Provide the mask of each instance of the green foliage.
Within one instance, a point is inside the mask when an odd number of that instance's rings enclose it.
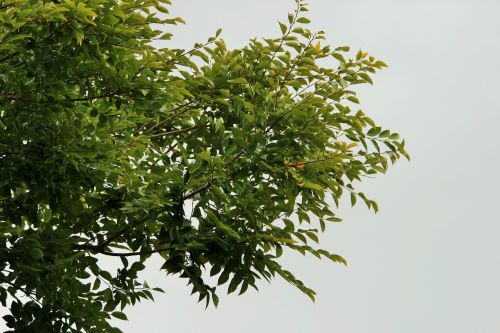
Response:
[[[189,50],[152,47],[151,41],[170,38],[167,26],[184,22],[168,15],[169,0],[0,0],[0,285],[0,302],[12,312],[4,318],[8,327],[17,332],[120,332],[107,322],[112,317],[127,319],[122,309],[143,299],[153,299],[152,291],[163,291],[140,282],[137,274],[145,268],[146,259],[157,253],[164,258],[163,271],[186,279],[200,299],[218,305],[217,291],[225,284],[228,292],[244,293],[250,287],[257,289],[257,279],[271,280],[277,274],[313,299],[315,293],[277,262],[285,248],[346,264],[342,257],[311,245],[328,222],[339,222],[330,203],[338,204],[343,192],[350,193],[353,205],[359,198],[377,212],[376,203],[355,190],[354,183],[367,176],[385,172],[401,155],[408,157],[399,135],[377,126],[372,119],[356,108],[359,101],[351,87],[357,84],[372,83],[371,74],[386,65],[361,51],[351,60],[348,47],[320,46],[325,33],[308,31],[305,4],[297,0],[297,10],[288,16],[288,23],[278,23],[282,33],[278,38],[254,39],[241,49],[229,50],[217,31],[215,36]],[[109,273],[98,259],[103,256],[121,257],[122,267]],[[218,286],[205,283],[207,275],[215,276]]]

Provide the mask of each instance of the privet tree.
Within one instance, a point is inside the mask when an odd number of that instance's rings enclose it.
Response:
[[[168,15],[167,0],[0,0],[0,302],[11,311],[3,319],[14,332],[120,332],[108,323],[111,316],[126,320],[123,308],[142,299],[153,299],[152,289],[137,276],[152,255],[162,255],[164,272],[184,278],[201,300],[218,305],[217,291],[226,285],[228,292],[244,293],[250,287],[257,289],[259,279],[271,280],[277,274],[314,300],[314,292],[278,263],[284,248],[345,264],[344,258],[313,245],[327,223],[341,221],[334,212],[343,193],[377,211],[377,204],[355,189],[354,183],[367,176],[386,172],[388,164],[407,154],[398,134],[380,128],[356,106],[359,102],[352,86],[372,82],[371,74],[386,65],[361,50],[350,59],[348,46],[326,46],[324,33],[309,31],[306,4],[297,0],[297,8],[280,27],[282,34],[275,38],[254,39],[241,49],[229,50],[218,34],[190,50],[153,47],[153,41],[170,39],[168,25],[184,22]],[[110,273],[100,259],[106,256],[120,257],[122,264],[118,270]],[[203,277],[214,276],[217,283],[211,286]]]

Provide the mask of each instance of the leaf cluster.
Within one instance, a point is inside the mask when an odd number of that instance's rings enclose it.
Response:
[[[373,84],[371,75],[387,65],[362,51],[350,57],[349,47],[322,45],[326,34],[308,30],[307,5],[300,0],[286,23],[278,23],[281,33],[277,38],[253,39],[244,48],[229,50],[219,33],[188,50],[152,47],[152,41],[171,38],[167,25],[185,23],[169,14],[169,0],[53,0],[0,0],[0,285],[0,302],[12,312],[4,318],[8,327],[17,332],[120,332],[108,323],[111,316],[125,320],[124,308],[143,299],[153,299],[152,291],[163,291],[140,281],[138,276],[151,256],[158,254],[165,260],[161,269],[185,279],[201,302],[218,304],[217,291],[225,285],[229,293],[257,289],[258,279],[270,280],[277,274],[314,300],[315,293],[278,262],[285,248],[346,264],[345,259],[313,244],[329,222],[339,222],[335,209],[344,193],[350,194],[352,205],[360,198],[369,208],[378,211],[377,203],[355,189],[355,182],[387,171],[388,164],[408,155],[398,134],[380,127],[358,107],[355,84]],[[104,256],[120,257],[121,267],[112,273],[98,260]],[[208,274],[218,281],[213,285],[207,282]]]

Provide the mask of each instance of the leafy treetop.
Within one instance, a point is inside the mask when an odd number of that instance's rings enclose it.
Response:
[[[243,293],[250,287],[257,289],[257,280],[280,276],[314,300],[315,293],[278,263],[284,247],[345,264],[345,259],[313,245],[318,242],[318,232],[329,222],[340,222],[333,211],[343,193],[348,193],[354,205],[358,199],[376,211],[378,205],[353,186],[364,177],[385,172],[401,155],[408,157],[398,134],[381,128],[356,106],[359,102],[352,86],[372,82],[371,75],[386,64],[361,51],[350,59],[347,47],[322,45],[325,34],[308,30],[307,5],[297,0],[297,8],[280,27],[282,33],[276,38],[254,39],[241,49],[229,50],[218,34],[189,50],[152,47],[152,41],[172,38],[166,26],[184,22],[169,15],[169,0],[0,0],[0,302],[12,312],[3,319],[14,332],[120,332],[109,324],[110,315],[124,320],[123,308],[142,299],[153,299],[152,288],[137,278],[148,258],[157,253],[164,258],[163,271],[186,279],[200,299],[218,304],[217,289],[226,284],[229,292]],[[123,265],[115,272],[109,272],[99,259],[105,256],[119,257]],[[205,283],[205,274],[215,276],[218,286]]]

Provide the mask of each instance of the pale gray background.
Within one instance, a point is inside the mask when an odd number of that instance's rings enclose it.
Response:
[[[406,138],[412,162],[400,161],[389,173],[363,185],[363,189],[379,202],[381,213],[374,215],[361,207],[352,209],[345,203],[338,212],[346,221],[331,226],[322,237],[322,246],[345,256],[349,262],[348,267],[317,260],[313,257],[287,256],[282,261],[319,294],[315,304],[292,287],[277,279],[271,285],[260,283],[261,293],[251,292],[243,296],[222,296],[219,309],[206,309],[189,295],[190,291],[179,278],[166,278],[158,269],[161,263],[155,260],[145,276],[149,283],[163,287],[168,294],[158,295],[155,303],[146,302],[127,309],[129,322],[115,321],[127,333],[159,332],[250,333],[286,332],[397,333],[500,333],[500,215],[497,204],[500,166],[500,102],[498,96],[500,73],[500,1],[432,0],[421,1],[385,0],[310,0],[310,14],[315,28],[327,31],[329,42],[334,45],[349,44],[356,50],[361,48],[387,62],[391,67],[375,76],[375,86],[359,90],[363,109],[383,126],[398,131]],[[188,47],[198,41],[205,41],[219,26],[224,29],[223,36],[230,47],[240,47],[253,36],[276,36],[279,32],[276,20],[284,20],[294,4],[289,0],[210,0],[174,0],[173,13],[186,19],[188,24],[175,30],[176,36],[169,46]]]
[[[412,162],[401,161],[389,173],[365,184],[363,188],[379,202],[382,211],[375,216],[362,207],[351,209],[346,203],[339,212],[346,222],[330,226],[322,238],[323,246],[345,256],[349,262],[348,267],[319,261],[313,257],[287,256],[284,260],[288,267],[319,293],[316,304],[277,278],[272,285],[260,283],[261,291],[241,296],[222,296],[220,308],[206,310],[191,297],[183,281],[155,272],[160,262],[147,273],[147,279],[164,287],[168,294],[158,296],[156,303],[143,303],[127,311],[129,322],[119,324],[127,333],[158,332],[252,333],[263,332],[419,333],[424,332],[455,333],[500,333],[500,214],[498,209],[500,121],[499,83],[500,75],[500,1],[470,1],[310,0],[310,16],[316,29],[327,31],[328,41],[334,45],[349,44],[356,50],[361,48],[387,62],[391,66],[375,77],[375,86],[359,90],[363,109],[384,126],[398,131],[406,138]],[[219,27],[224,28],[223,36],[230,47],[240,47],[253,36],[274,36],[278,34],[277,19],[285,21],[287,12],[293,8],[293,1],[174,0],[173,13],[187,19],[187,25],[175,30],[176,38],[169,45],[187,47],[197,41],[203,41]]]

